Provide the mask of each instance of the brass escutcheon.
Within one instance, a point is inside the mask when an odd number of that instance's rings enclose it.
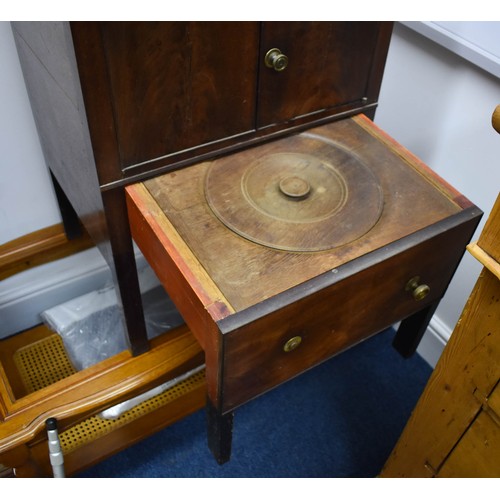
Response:
[[[299,336],[295,336],[291,338],[284,344],[283,350],[286,352],[290,352],[294,350],[301,344],[302,340],[303,339]]]
[[[425,284],[419,284],[420,278],[419,276],[415,276],[409,280],[405,287],[405,291],[411,292],[413,297],[416,301],[420,301],[426,297],[430,291],[430,287]]]

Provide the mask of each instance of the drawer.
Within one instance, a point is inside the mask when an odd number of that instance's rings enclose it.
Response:
[[[460,224],[447,230],[435,228],[440,233],[414,246],[411,241],[400,242],[400,247],[411,246],[390,257],[384,256],[388,249],[338,268],[312,282],[302,285],[280,297],[255,307],[238,317],[229,317],[218,323],[223,335],[223,381],[224,411],[228,411],[378,332],[422,309],[442,297],[460,259],[471,229]],[[421,284],[430,288],[424,299],[416,300],[406,284],[417,275]],[[274,311],[266,314],[266,309],[275,307]],[[393,251],[399,252],[396,244]]]
[[[355,117],[167,174],[126,188],[128,209],[132,235],[205,352],[208,397],[218,412],[227,413],[240,405],[389,326],[435,304],[442,297],[481,216],[481,211],[444,182],[364,117]],[[320,194],[326,185],[328,196],[321,206],[334,215],[328,221],[326,241],[320,231],[311,235],[306,228],[297,250],[283,248],[273,239],[280,232],[285,235],[303,222],[286,221],[287,212],[272,213],[271,223],[264,232],[258,220],[254,226],[232,228],[226,217],[244,221],[253,214],[241,200],[254,192],[253,176],[258,179],[263,168],[265,183],[274,181],[275,160],[296,172],[318,168],[320,181],[333,168],[343,180],[334,185],[311,183],[311,190]],[[417,301],[406,285],[415,277],[429,290]],[[289,207],[303,215],[308,209],[307,197],[291,201]],[[246,191],[234,205],[226,202],[235,185]],[[328,204],[344,188],[338,212],[331,210]],[[266,184],[263,197],[276,195],[275,188]],[[241,179],[232,175],[250,164],[250,174],[244,172]],[[323,217],[312,214],[312,228]],[[332,248],[315,247],[320,239]],[[210,204],[214,198],[224,203],[215,207]],[[335,231],[336,237],[332,243],[328,231]],[[220,167],[221,177],[211,175]],[[261,202],[257,197],[249,205]],[[216,194],[208,189],[213,184]]]

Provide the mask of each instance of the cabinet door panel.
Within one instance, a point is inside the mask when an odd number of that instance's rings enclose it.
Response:
[[[122,168],[221,139],[254,129],[259,22],[111,22],[101,24],[102,38],[108,69]]]
[[[259,88],[258,126],[263,127],[305,115],[347,104],[361,105],[363,97],[367,97],[374,58],[381,24],[377,22],[263,22],[260,61],[261,66]],[[277,48],[288,57],[288,66],[282,71],[277,71],[264,65],[265,54],[272,48]]]

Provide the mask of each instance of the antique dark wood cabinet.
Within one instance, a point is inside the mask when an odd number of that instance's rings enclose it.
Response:
[[[122,309],[131,353],[139,358],[149,350],[133,251],[132,236],[157,274],[205,354],[209,444],[220,463],[229,458],[233,410],[245,402],[398,321],[402,322],[393,344],[404,356],[413,353],[455,270],[482,212],[372,123],[393,25],[385,22],[119,22],[21,23],[12,25],[47,164],[51,170],[68,234],[77,233],[80,219],[113,270]]]
[[[312,124],[359,112],[372,113],[377,100],[392,26],[386,23],[198,23],[77,23],[14,23],[13,27],[47,163],[56,180],[62,199],[66,197],[116,273],[132,351],[145,352],[147,345],[133,263],[123,187],[130,183],[290,132]],[[294,55],[294,63],[281,72],[267,67],[264,61],[267,51],[279,45]],[[64,216],[71,227],[70,209]]]

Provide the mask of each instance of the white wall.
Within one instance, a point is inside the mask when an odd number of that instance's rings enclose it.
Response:
[[[59,211],[53,195],[49,174],[44,162],[18,58],[10,25],[8,22],[0,22],[0,192],[0,244],[41,228],[52,225],[60,221]]]
[[[0,21],[0,245],[26,234],[60,222],[61,218],[41,149],[9,21]],[[76,255],[0,281],[0,338],[32,326],[40,321],[38,316],[41,311],[102,286],[111,280],[109,271],[102,257],[95,248]]]
[[[383,128],[486,212],[484,222],[500,189],[500,170],[494,160],[500,150],[500,137],[493,130],[490,123],[492,111],[500,101],[500,80],[404,26],[396,25],[387,63],[376,121]],[[0,244],[27,233],[57,223],[60,218],[36,134],[9,24],[0,22],[0,179]],[[432,322],[421,353],[433,365],[454,326],[477,277],[481,267],[467,254]],[[57,270],[64,266],[68,269],[90,269],[89,274],[102,271],[104,264],[97,252],[90,251],[81,256],[72,257],[71,264],[55,263],[32,274],[25,273],[0,283],[0,315],[3,306],[13,301],[20,304],[24,291],[38,283],[38,291],[31,300],[34,304],[43,289],[45,272],[46,280],[65,275]],[[78,292],[77,282],[82,283],[83,293],[93,286],[91,282],[77,279],[71,292],[63,292],[67,298]],[[14,330],[19,314],[8,323],[3,316],[2,322]],[[0,328],[0,336],[7,334],[9,330]],[[35,304],[32,316],[36,316]]]
[[[397,24],[394,31],[385,72],[379,106],[375,121],[392,136],[419,157],[440,175],[482,209],[485,214],[475,237],[479,234],[500,190],[500,171],[498,157],[500,150],[500,137],[491,126],[491,114],[500,101],[500,80],[446,49],[404,26]],[[480,271],[481,267],[470,255],[466,254],[431,324],[431,333],[436,334],[442,347],[451,334]],[[436,355],[426,354],[426,358],[434,365]],[[500,36],[500,22],[497,29]]]

